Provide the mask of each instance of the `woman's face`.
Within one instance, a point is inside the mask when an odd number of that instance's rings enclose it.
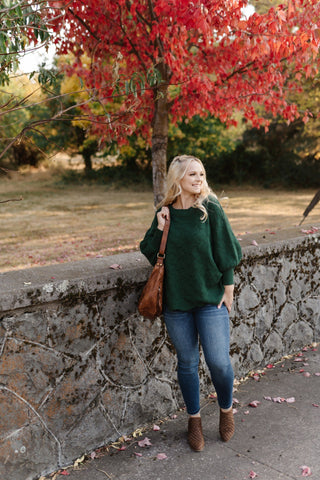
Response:
[[[204,172],[203,168],[196,160],[192,160],[187,169],[184,176],[180,181],[180,185],[182,190],[182,193],[191,195],[189,194],[197,195],[201,193],[201,188],[203,183],[204,177]]]

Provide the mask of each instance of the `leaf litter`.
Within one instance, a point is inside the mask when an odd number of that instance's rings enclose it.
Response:
[[[94,459],[100,457],[99,452],[109,452],[112,447],[119,451],[126,450],[126,446],[123,445],[124,442],[134,442],[130,445],[137,443],[141,448],[152,446],[150,439],[146,437],[142,440],[134,441],[138,436],[142,436],[144,431],[150,430],[151,426],[147,427],[139,428],[129,436],[123,435],[118,441],[100,448],[88,455],[88,458]],[[266,373],[265,369],[272,369],[285,360],[291,360],[295,357],[294,361],[303,362],[308,359],[307,358],[299,360],[304,355],[301,351],[300,353],[283,356],[275,365],[269,363],[264,369],[253,372],[249,372],[247,376],[235,381],[235,386],[242,384],[251,378],[258,380]],[[286,403],[290,404],[295,402],[295,397],[290,397],[286,398],[282,397],[272,397],[264,396],[263,399],[277,403]],[[302,469],[301,476],[308,476],[312,475],[310,467],[304,465],[300,467]],[[58,475],[70,475],[67,470],[61,471],[62,470],[50,475],[51,480],[56,480]],[[318,344],[312,343],[311,345],[303,348],[302,352],[311,351],[317,351]],[[247,405],[256,409],[262,402],[255,400]],[[85,461],[86,456],[84,455],[74,462],[74,467]],[[168,458],[165,453],[158,453],[155,458],[161,460]],[[254,471],[250,471],[249,476],[251,478],[255,478],[259,475]],[[174,414],[163,420],[164,421],[170,419],[176,419],[178,415]],[[217,398],[215,393],[208,395],[208,398],[215,400]],[[156,431],[160,430],[159,426],[154,424],[151,430]],[[139,452],[133,452],[134,456],[141,457],[144,455]],[[311,376],[310,372],[305,372],[304,369],[300,369],[300,373],[306,373],[306,376]],[[320,404],[312,403],[312,407],[320,408]],[[118,269],[120,265],[114,264],[111,268]],[[249,415],[249,410],[244,410],[243,415]],[[241,404],[238,400],[234,398],[234,404]],[[39,480],[47,480],[48,477],[40,477]],[[312,375],[320,376],[320,371]],[[234,413],[237,413],[237,409],[234,409]],[[281,364],[281,368],[286,365]],[[233,390],[236,391],[237,387]]]
[[[303,465],[299,467],[302,469],[301,475],[305,477],[307,476],[311,476],[312,474],[310,467]]]

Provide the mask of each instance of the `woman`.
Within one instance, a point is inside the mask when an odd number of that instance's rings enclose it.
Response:
[[[174,158],[169,168],[165,198],[161,203],[151,226],[140,245],[141,251],[153,265],[155,264],[166,218],[170,217],[170,226],[166,249],[164,292],[164,318],[168,333],[176,349],[178,360],[178,380],[189,416],[188,425],[188,440],[192,450],[201,451],[204,447],[204,441],[200,413],[200,398],[198,369],[199,361],[199,338],[217,395],[220,411],[219,431],[223,441],[229,441],[234,433],[234,423],[232,405],[233,382],[234,377],[229,355],[229,314],[233,300],[233,270],[241,258],[241,248],[219,203],[207,184],[205,172],[202,162],[198,158],[187,155],[182,155]]]

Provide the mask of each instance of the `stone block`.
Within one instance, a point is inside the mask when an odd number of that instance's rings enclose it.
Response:
[[[304,346],[312,343],[315,339],[313,330],[308,323],[303,321],[300,321],[294,324],[293,324],[288,328],[283,337],[284,342],[286,350],[286,352],[294,352],[300,349]]]
[[[41,406],[39,412],[49,426],[57,435],[62,432],[68,431],[73,428],[78,423],[80,418],[85,414],[88,408],[98,395],[105,382],[103,377],[96,367],[95,360],[91,358],[86,361],[76,363],[70,370],[65,372],[63,377],[52,393]]]
[[[161,381],[153,377],[148,383],[142,386],[141,393],[142,391],[141,401],[142,409],[145,415],[145,419],[152,420],[160,417],[165,416],[173,412],[177,407],[171,388],[170,382]]]
[[[302,298],[302,288],[300,284],[296,279],[293,279],[289,282],[287,291],[288,299],[292,302],[300,302]]]
[[[254,288],[253,289],[250,285],[246,285],[241,291],[237,300],[237,305],[238,309],[240,312],[240,314],[246,314],[247,312],[252,310],[256,308],[259,304],[260,299],[258,294],[257,293]]]
[[[244,323],[243,323],[238,326],[231,329],[230,341],[231,347],[231,352],[235,351],[237,354],[237,351],[246,351],[249,349],[253,336],[253,328]]]
[[[281,311],[281,313],[277,319],[276,326],[277,330],[281,333],[285,332],[288,328],[296,322],[298,318],[298,312],[297,308],[294,304],[290,303],[286,303],[283,307]]]
[[[37,473],[42,472],[43,474],[51,472],[55,470],[59,467],[61,459],[61,446],[58,439],[39,421],[30,424],[14,432],[1,443],[0,454],[0,478],[4,480],[33,480],[38,477]]]
[[[88,453],[101,446],[105,445],[111,441],[119,438],[120,436],[110,424],[98,407],[94,407],[92,410],[88,410],[85,415],[80,418],[73,427],[73,428],[61,436],[62,459],[61,460],[63,465],[68,465],[70,462],[70,458],[75,459],[81,457],[84,453]],[[86,444],[84,449],[83,439],[86,438]]]
[[[27,312],[19,313],[19,315],[5,316],[2,320],[2,326],[9,335],[36,343],[45,343],[47,334],[47,319],[45,311],[34,311],[32,312]]]
[[[258,308],[255,312],[253,319],[254,319],[253,326],[254,335],[256,338],[260,339],[267,335],[270,331],[274,318],[274,306],[272,298],[268,298],[265,303],[261,303]]]
[[[266,363],[276,361],[278,360],[286,353],[285,346],[280,335],[276,331],[272,331],[265,341],[261,346],[263,353],[264,358]]]
[[[286,284],[278,282],[275,286],[275,289],[273,293],[273,302],[275,309],[279,309],[287,300],[286,288]]]
[[[265,292],[274,288],[276,283],[276,279],[278,274],[278,268],[259,264],[253,268],[252,273],[253,280],[252,281],[256,288],[260,292]]]
[[[0,377],[1,381],[6,387],[15,392],[21,392],[25,400],[37,408],[56,384],[56,380],[62,375],[66,369],[70,368],[72,361],[44,345],[36,344],[19,339],[12,339],[7,340],[3,351],[0,363]]]
[[[252,344],[248,352],[248,356],[251,362],[252,360],[253,364],[254,365],[260,365],[264,358],[264,356],[260,347],[260,345],[256,344]]]
[[[122,324],[117,328],[105,339],[99,343],[98,350],[99,360],[103,374],[107,378],[115,385],[122,387],[131,387],[141,385],[145,380],[148,374],[148,365],[144,358],[140,356],[133,342],[133,338],[127,324]]]
[[[74,306],[62,305],[57,305],[48,320],[48,341],[53,348],[70,356],[76,356],[84,354],[90,350],[104,333],[95,305],[89,307],[82,303],[80,298],[80,303]]]

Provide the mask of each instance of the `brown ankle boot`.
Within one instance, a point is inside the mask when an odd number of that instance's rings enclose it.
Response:
[[[201,417],[189,417],[188,426],[188,441],[190,446],[193,450],[198,452],[202,450],[203,450],[205,442],[203,437],[201,421]]]
[[[221,438],[224,442],[228,441],[233,437],[235,430],[234,418],[232,409],[227,412],[223,412],[220,408],[220,415],[219,430]]]

